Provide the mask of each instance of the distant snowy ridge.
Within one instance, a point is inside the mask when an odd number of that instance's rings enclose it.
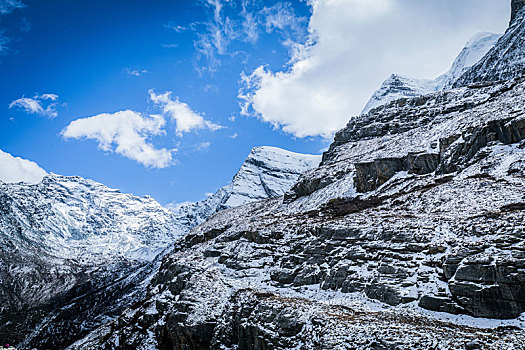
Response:
[[[451,89],[456,81],[460,77],[485,56],[496,43],[502,34],[497,34],[485,32],[481,32],[473,36],[467,43],[461,52],[455,60],[450,70],[434,80],[409,78],[394,74],[384,81],[382,85],[372,96],[361,113],[367,114],[372,109],[398,99],[403,98],[409,98],[424,95],[438,91],[442,91]]]
[[[190,226],[195,226],[203,222],[212,215],[222,210],[265,199],[281,196],[294,185],[301,174],[319,165],[321,159],[321,155],[309,155],[296,153],[274,147],[254,147],[231,182],[204,200],[196,203],[181,205],[177,211],[183,221],[184,217]]]
[[[56,258],[85,260],[92,264],[96,261],[120,258],[145,261],[150,261],[184,231],[178,225],[176,216],[150,197],[139,197],[112,189],[94,181],[75,176],[64,176],[50,174],[45,176],[40,183],[32,185],[25,183],[0,184],[0,193],[6,210],[0,222],[11,216],[19,222],[20,234],[15,236],[31,242],[37,247],[41,247]],[[10,228],[7,224],[0,226],[0,234],[11,240]]]

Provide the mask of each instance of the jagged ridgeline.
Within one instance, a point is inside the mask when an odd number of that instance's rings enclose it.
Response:
[[[320,166],[302,175],[298,182],[283,196],[230,209],[213,216],[176,243],[175,249],[163,259],[162,265],[148,287],[147,296],[117,318],[70,347],[74,349],[478,349],[524,349],[525,273],[525,80],[522,69],[524,16],[523,1],[514,1],[511,26],[482,59],[459,78],[454,89],[389,102],[353,119],[336,135]]]

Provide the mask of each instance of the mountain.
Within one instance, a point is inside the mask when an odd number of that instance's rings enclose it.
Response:
[[[112,322],[101,327],[73,345],[70,349],[364,349],[521,349],[525,343],[525,326],[522,314],[525,310],[525,243],[523,233],[525,208],[525,78],[520,76],[519,66],[513,64],[512,80],[474,85],[395,101],[350,120],[346,127],[338,132],[319,167],[306,172],[284,196],[248,204],[218,213],[177,241],[148,287],[147,296]]]
[[[394,74],[392,74],[372,96],[367,103],[361,114],[366,114],[372,109],[390,102],[402,98],[408,98],[428,94],[436,91],[437,89],[436,82],[432,80],[409,78]]]
[[[434,80],[418,79],[404,77],[394,74],[385,81],[380,88],[372,96],[362,112],[362,114],[368,113],[371,109],[401,98],[409,98],[428,94],[433,92],[446,90],[450,89],[459,77],[486,55],[502,35],[485,32],[481,32],[472,37],[467,43],[453,63],[450,70]]]
[[[192,228],[219,211],[242,204],[281,195],[295,183],[301,173],[319,164],[320,156],[302,155],[271,147],[254,148],[232,182],[204,201],[182,207],[177,214],[163,207],[149,196],[139,197],[124,193],[87,179],[48,174],[39,182],[0,183],[0,330],[0,341],[4,343],[18,343],[21,348],[63,348],[114,317],[145,295],[146,287],[159,267],[162,257],[173,243]],[[21,164],[30,163],[37,167],[35,163],[20,159]]]
[[[319,165],[322,156],[300,154],[273,147],[257,147],[252,150],[231,182],[204,200],[199,202],[180,206],[176,212],[193,227],[203,222],[208,218],[220,211],[248,203],[265,199],[281,196],[294,185],[301,174]]]
[[[468,86],[468,85],[512,79],[517,76],[521,76],[525,74],[525,52],[523,49],[525,46],[525,17],[524,2],[515,0],[512,8],[513,14],[513,18],[509,28],[497,43],[495,47],[481,60],[459,78],[455,83],[454,87]]]
[[[149,197],[138,197],[120,192],[90,180],[49,174],[38,184],[20,183],[0,183],[0,306],[0,332],[3,343],[20,343],[43,349],[63,346],[72,339],[79,338],[96,324],[116,315],[139,298],[142,292],[137,287],[148,279],[155,270],[152,261],[186,230],[179,223],[176,215]],[[118,299],[122,302],[112,302]]]

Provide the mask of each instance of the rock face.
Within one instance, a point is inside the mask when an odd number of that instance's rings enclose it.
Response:
[[[525,5],[525,0],[512,0],[511,7],[511,23],[514,21],[517,16],[519,12]]]
[[[453,90],[392,102],[351,121],[335,137],[320,166],[304,174],[287,195],[226,210],[214,216],[177,242],[175,249],[163,259],[162,266],[150,285],[147,297],[115,320],[73,345],[70,349],[387,349],[463,349],[468,348],[499,349],[522,348],[525,341],[522,314],[525,310],[525,252],[523,234],[525,215],[525,108],[525,79],[518,78],[506,82]]]
[[[506,80],[521,76],[525,74],[525,53],[523,49],[525,46],[525,12],[523,1],[513,1],[513,17],[510,26],[491,51],[456,81],[454,86],[458,87],[489,82]]]
[[[402,98],[410,98],[424,95],[439,91],[451,89],[458,78],[462,75],[471,67],[484,57],[495,44],[502,35],[485,32],[481,32],[472,37],[467,43],[454,62],[450,70],[434,80],[418,79],[404,77],[394,74],[383,83],[380,89],[374,93],[361,114],[365,114],[374,108]]]

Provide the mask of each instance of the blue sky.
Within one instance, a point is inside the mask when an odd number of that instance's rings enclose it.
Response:
[[[65,175],[79,175],[137,195],[151,195],[163,204],[197,200],[227,184],[253,146],[270,145],[298,152],[316,154],[329,145],[332,134],[363,107],[367,98],[391,72],[432,79],[446,70],[469,37],[479,31],[503,32],[508,21],[509,5],[500,0],[453,1],[377,0],[372,7],[366,0],[328,1],[214,1],[34,0],[0,0],[0,149],[13,155],[32,160],[47,171]]]

